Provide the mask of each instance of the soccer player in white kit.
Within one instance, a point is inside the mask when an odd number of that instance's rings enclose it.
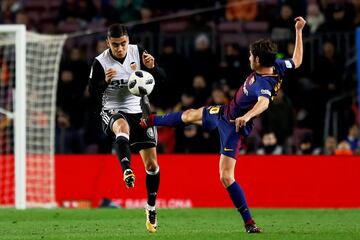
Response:
[[[106,134],[114,137],[114,148],[121,165],[123,172],[123,178],[127,187],[130,188],[134,187],[135,180],[135,176],[130,166],[131,160],[131,153],[130,148],[135,151],[139,151],[146,170],[146,184],[148,199],[145,207],[146,215],[146,227],[149,232],[156,232],[157,222],[155,203],[160,180],[160,174],[156,151],[157,137],[157,133],[154,127],[143,129],[138,124],[142,116],[142,112],[146,110],[140,107],[141,98],[131,94],[128,89],[127,85],[130,74],[134,71],[139,69],[147,71],[153,75],[156,81],[165,79],[165,73],[160,67],[156,66],[154,57],[138,45],[129,44],[129,36],[126,26],[119,24],[113,24],[108,29],[106,42],[108,47],[105,51],[95,58],[91,70],[89,80],[89,87],[90,95],[95,99],[102,99],[102,106],[101,113],[103,129]]]

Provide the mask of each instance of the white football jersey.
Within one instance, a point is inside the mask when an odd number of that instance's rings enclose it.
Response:
[[[129,44],[127,54],[123,63],[122,64],[118,61],[113,58],[110,53],[110,49],[106,50],[98,56],[96,58],[102,66],[105,73],[109,68],[116,69],[116,74],[113,78],[103,94],[102,100],[103,102],[103,110],[119,110],[126,113],[138,113],[142,112],[140,105],[140,98],[130,93],[127,86],[129,77],[133,71],[140,69],[140,58],[138,49],[137,45],[133,45]]]

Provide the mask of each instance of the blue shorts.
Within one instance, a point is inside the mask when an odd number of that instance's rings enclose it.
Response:
[[[229,121],[223,113],[225,108],[222,106],[211,106],[209,107],[204,107],[203,111],[202,122],[203,129],[206,131],[211,131],[217,128],[219,133],[220,139],[220,144],[221,146],[220,153],[226,156],[236,159],[239,149],[242,137],[246,137],[251,130],[250,123],[247,127],[239,129],[238,133],[236,131],[235,124]]]

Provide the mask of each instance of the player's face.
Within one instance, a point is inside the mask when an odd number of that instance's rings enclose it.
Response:
[[[118,38],[111,38],[113,37],[107,38],[107,44],[109,48],[110,48],[113,55],[117,58],[125,58],[125,57],[127,53],[129,41],[129,37],[125,35]]]
[[[249,60],[250,66],[252,70],[256,70],[259,64],[258,61],[258,57],[254,57],[254,56],[251,52],[250,50],[249,55]]]

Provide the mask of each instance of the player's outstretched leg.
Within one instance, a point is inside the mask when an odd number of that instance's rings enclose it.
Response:
[[[200,107],[202,108],[194,109],[189,109],[183,112],[182,111],[178,112],[174,112],[163,115],[156,115],[150,114],[147,118],[143,118],[140,120],[140,124],[142,128],[147,128],[153,126],[163,126],[174,127],[178,126],[182,127],[186,124],[202,124],[202,116],[204,107]]]
[[[147,204],[146,204],[145,208],[146,220],[146,227],[149,233],[155,233],[157,230],[157,213],[155,207],[152,207]]]
[[[159,116],[160,115],[151,114],[146,118],[141,118],[140,123],[140,124],[142,128],[146,128],[154,126],[167,126],[171,127],[178,126],[182,126],[185,124],[184,123],[181,118],[183,112],[175,112],[171,113]]]

